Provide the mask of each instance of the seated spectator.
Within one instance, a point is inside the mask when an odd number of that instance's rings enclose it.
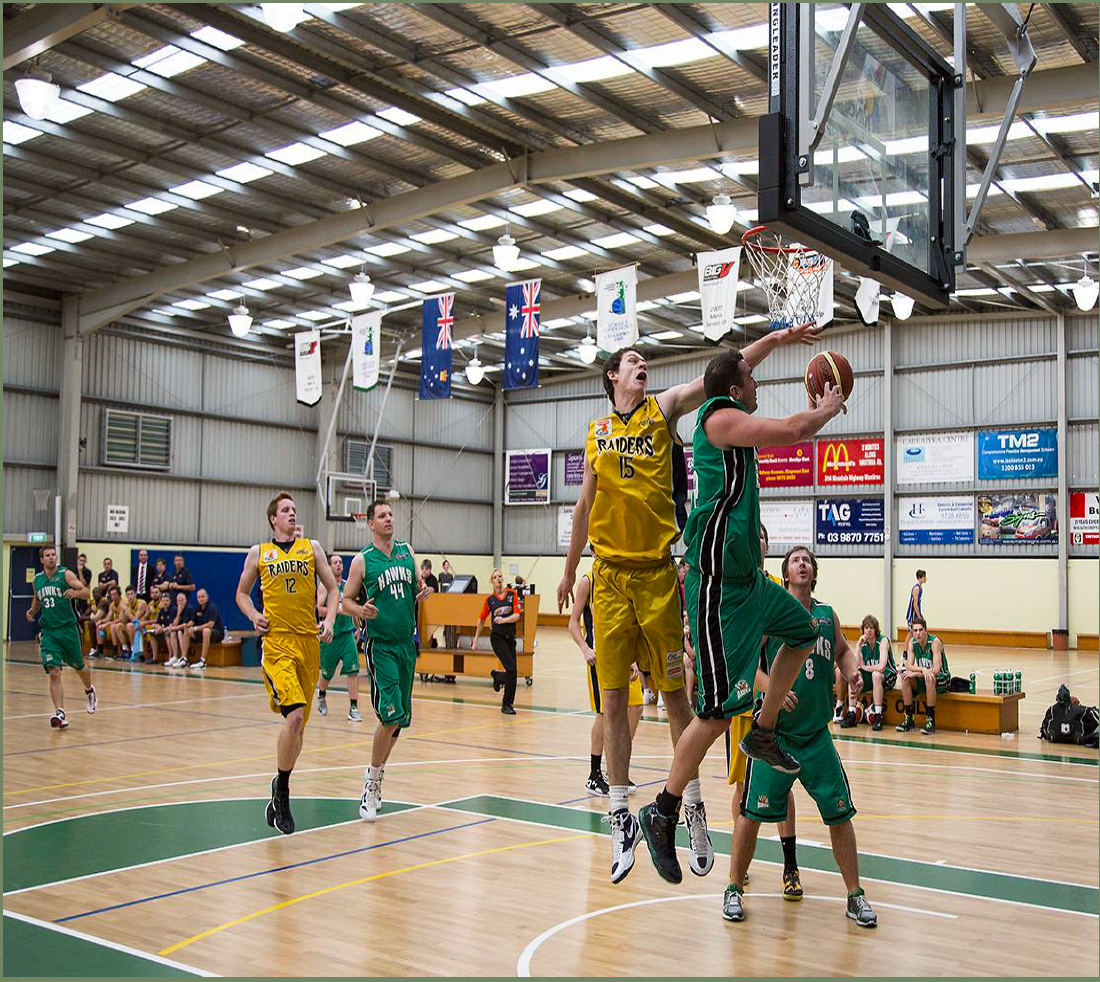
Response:
[[[150,601],[141,625],[144,630],[145,663],[154,664],[158,662],[161,647],[167,648],[167,639],[166,632],[172,621],[174,613],[166,591],[163,595],[160,587],[154,584],[150,592]]]
[[[183,592],[178,592],[174,594],[175,602],[175,607],[172,621],[168,628],[168,639],[169,651],[172,656],[166,663],[166,667],[186,668],[188,663],[188,648],[181,643],[184,633],[192,625],[194,616],[194,607],[187,604],[187,594]]]
[[[110,604],[109,590],[96,586],[93,591],[91,605],[89,611],[89,629],[91,637],[91,644],[88,659],[94,659],[99,657],[99,647],[105,640],[103,625],[107,622]]]
[[[153,570],[150,564],[147,550],[141,549],[138,554],[138,561],[132,568],[130,582],[134,587],[137,598],[147,603],[150,598],[150,590],[153,580]]]
[[[863,681],[862,691],[873,691],[873,699],[869,719],[873,730],[880,731],[883,727],[884,701],[886,691],[894,687],[897,677],[897,671],[889,638],[883,636],[878,619],[869,613],[860,624],[862,633],[858,647],[858,661]],[[840,725],[844,728],[852,728],[857,724],[856,708],[858,697],[856,693],[850,692],[846,677],[837,669],[837,693],[840,700],[848,709]]]
[[[438,579],[439,587],[439,591],[444,593],[448,591],[450,584],[454,581],[454,576],[449,561],[444,560],[442,564],[442,569]]]
[[[97,620],[97,641],[99,647],[108,647],[113,649],[113,653],[107,654],[108,660],[112,660],[121,649],[122,641],[119,632],[122,623],[120,615],[120,609],[122,601],[121,591],[117,585],[108,581],[110,585],[105,589],[106,599],[102,617]]]
[[[133,660],[132,647],[141,617],[145,614],[147,604],[142,600],[137,598],[134,586],[130,584],[126,589],[118,611],[120,624],[118,634],[121,644],[121,659],[126,660]]]
[[[78,620],[78,626],[82,641],[87,637],[86,632],[89,628],[93,599],[93,595],[90,589],[91,585],[91,572],[87,567],[87,556],[81,553],[78,557],[76,573],[84,585],[89,588],[89,599],[81,599],[73,602],[74,610]],[[90,646],[93,646],[94,638],[90,639]]]
[[[109,558],[103,559],[103,569],[98,576],[97,585],[101,587],[108,587],[111,582],[118,586],[119,580],[117,572],[113,568],[113,561]]]
[[[179,644],[182,658],[186,664],[191,643],[196,637],[202,640],[200,658],[188,667],[193,671],[202,671],[206,666],[206,659],[211,643],[220,643],[224,636],[224,625],[216,605],[210,601],[208,592],[203,588],[199,588],[196,595],[197,605],[193,610],[192,618],[189,626],[181,633]]]
[[[152,584],[161,589],[162,599],[172,602],[166,587],[170,582],[170,578],[167,571],[167,565],[164,557],[159,557],[155,563],[155,570],[153,574]]]
[[[917,616],[911,622],[911,636],[907,642],[905,663],[901,675],[901,686],[904,714],[902,723],[895,728],[899,732],[906,732],[914,729],[914,696],[923,693],[926,699],[927,717],[921,733],[927,735],[934,734],[937,695],[948,691],[951,677],[945,649],[939,638],[928,633],[925,618]]]
[[[430,560],[424,559],[421,563],[421,572],[422,578],[426,587],[430,588],[432,592],[438,593],[440,588],[439,580],[432,574],[432,564]]]

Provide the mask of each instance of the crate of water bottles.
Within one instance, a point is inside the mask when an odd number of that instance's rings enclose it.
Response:
[[[995,670],[993,674],[993,695],[1010,695],[1022,692],[1022,675],[1021,671],[1003,670]]]

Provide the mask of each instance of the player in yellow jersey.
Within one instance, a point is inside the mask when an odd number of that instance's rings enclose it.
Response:
[[[296,537],[297,520],[295,503],[289,492],[281,492],[268,504],[267,515],[272,534],[269,541],[250,547],[237,590],[237,606],[263,636],[262,672],[272,711],[284,716],[277,742],[277,775],[271,781],[271,799],[266,808],[267,823],[285,834],[292,834],[295,828],[289,800],[289,776],[301,751],[304,727],[308,720],[319,673],[319,643],[332,640],[334,621],[340,606],[340,593],[324,552],[317,541]],[[316,618],[317,578],[327,591],[325,620],[319,625]],[[252,601],[251,591],[259,578],[265,611],[259,613]]]

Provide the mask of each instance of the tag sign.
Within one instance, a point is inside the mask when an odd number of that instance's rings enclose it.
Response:
[[[129,506],[125,505],[109,505],[107,507],[107,516],[106,531],[109,533],[120,533],[124,534],[128,532],[129,516]]]

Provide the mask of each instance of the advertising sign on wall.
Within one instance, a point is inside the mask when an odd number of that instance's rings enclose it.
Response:
[[[884,442],[882,438],[819,440],[817,444],[817,482],[819,486],[854,485],[880,485],[884,483]]]
[[[1100,495],[1096,492],[1072,492],[1070,498],[1070,541],[1076,545],[1100,545]]]
[[[821,545],[855,545],[882,544],[884,540],[884,504],[882,498],[817,499],[815,510],[816,522],[816,544]]]
[[[774,553],[784,551],[791,546],[799,544],[810,544],[813,536],[813,500],[761,500],[760,505],[761,520],[768,530],[770,551]]]
[[[1054,427],[1005,430],[984,430],[979,432],[979,480],[1053,478],[1057,476],[1057,431]]]
[[[1052,493],[1026,492],[996,492],[978,495],[978,507],[981,521],[979,539],[981,543],[1021,543],[1038,541],[1053,543],[1058,542],[1058,529],[1056,495]]]
[[[758,456],[758,472],[761,487],[811,487],[813,483],[813,444],[811,440],[792,445],[759,448]]]
[[[946,433],[898,435],[897,440],[897,483],[901,485],[914,484],[972,482],[974,477],[974,438],[972,432],[950,432]]]
[[[565,458],[564,485],[569,486],[582,486],[583,480],[585,451],[581,451],[565,451]]]
[[[557,525],[558,533],[558,546],[564,549],[568,549],[571,537],[574,506],[570,505],[568,506],[560,506],[558,512],[558,521]]]
[[[508,451],[505,472],[505,490],[504,501],[505,505],[524,504],[547,504],[550,499],[550,449]]]
[[[945,544],[974,543],[974,498],[970,495],[898,497],[898,520],[899,542],[903,544]]]

